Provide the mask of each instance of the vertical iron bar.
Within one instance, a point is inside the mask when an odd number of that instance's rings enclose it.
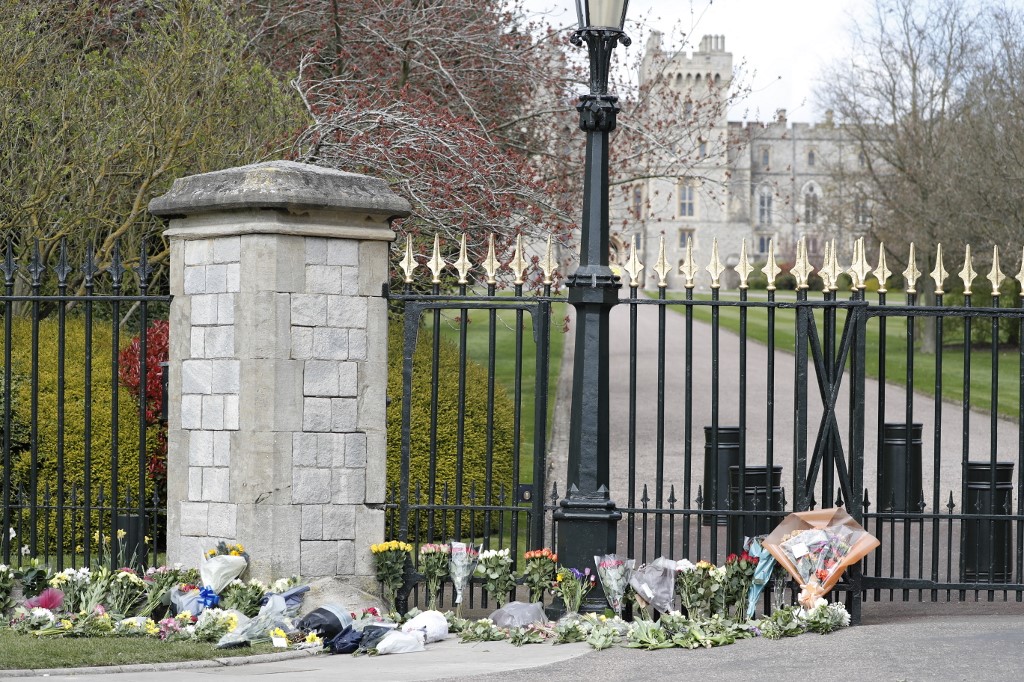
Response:
[[[137,515],[140,523],[138,542],[142,543],[147,530],[145,524],[145,510],[147,467],[147,417],[149,398],[147,381],[148,377],[147,349],[148,337],[148,311],[147,296],[150,267],[148,263],[147,246],[146,240],[143,239],[140,248],[140,261],[136,270],[139,294],[142,298],[139,303],[139,327],[140,331],[139,344],[139,427]],[[139,556],[138,547],[130,548],[131,556]]]
[[[37,510],[38,490],[38,449],[39,445],[38,416],[39,372],[39,335],[41,268],[38,239],[36,242],[29,270],[32,277],[31,332],[31,369],[30,380],[31,384],[30,411],[31,418],[30,427],[30,537],[30,545],[33,555],[39,555],[37,534],[38,526]]]
[[[468,328],[469,324],[468,317],[469,313],[468,309],[462,308],[459,314],[459,360],[457,398],[456,462],[455,493],[456,506],[454,518],[455,536],[462,538],[462,508],[464,504],[463,493],[464,475],[466,387]],[[460,296],[465,297],[467,288],[464,283],[460,288]],[[489,537],[485,541],[489,549]],[[475,534],[475,527],[470,532]]]
[[[1017,509],[1016,573],[1018,586],[1024,584],[1024,314],[1018,320],[1018,364],[1019,368],[1018,377],[1019,388],[1018,399],[1018,431],[1017,496],[1018,500]],[[1024,284],[1022,284],[1019,299],[1020,310],[1024,311]],[[1024,592],[1019,588],[1016,592],[1016,601],[1021,602],[1024,598]]]
[[[627,514],[627,556],[633,556],[635,547],[636,495],[636,464],[637,394],[637,335],[638,313],[636,301],[638,292],[637,287],[630,287],[629,298],[629,313],[630,319],[629,342],[629,383],[628,426],[629,430],[628,453],[628,498],[627,505],[630,510]]]
[[[57,318],[58,325],[56,421],[57,489],[57,519],[56,523],[57,571],[64,570],[64,531],[65,515],[64,505],[65,497],[64,446],[65,390],[66,310],[64,298],[67,292],[66,276],[68,272],[66,242],[62,238],[60,248],[60,262],[58,266],[58,284]],[[72,536],[71,546],[74,550],[74,540]]]
[[[934,583],[939,581],[939,556],[940,534],[939,520],[937,516],[940,512],[941,464],[941,439],[943,421],[942,416],[942,401],[943,341],[943,317],[939,314],[935,319],[936,352],[935,361],[934,414],[933,467],[933,481],[932,510],[935,515],[932,520],[932,556],[931,577]],[[935,300],[936,307],[943,307],[943,293],[936,293]],[[931,601],[938,601],[938,591],[933,589],[931,593]],[[952,554],[952,545],[947,550]]]
[[[693,367],[693,310],[692,306],[693,296],[693,286],[686,286],[685,326],[684,373],[684,490],[685,506],[687,510],[691,509],[692,444],[692,425],[693,411],[692,407]],[[683,556],[690,556],[690,530],[691,516],[688,512],[683,518]],[[698,553],[700,549],[700,528],[703,520],[698,516]]]
[[[537,387],[534,422],[533,488],[531,525],[532,545],[528,548],[537,548],[546,546],[544,535],[544,493],[546,486],[547,425],[550,365],[550,351],[551,303],[549,299],[551,292],[551,284],[545,284],[542,298],[534,320],[536,349]]]
[[[746,510],[746,489],[745,485],[746,457],[746,376],[747,354],[747,321],[748,309],[742,305],[739,310],[740,319],[739,336],[738,398],[739,402],[739,431],[738,476],[740,508],[741,512]],[[771,511],[771,495],[773,487],[772,469],[767,469],[765,489],[765,511]],[[744,284],[739,291],[739,298],[742,304],[747,301],[747,288]],[[742,514],[733,521],[743,526],[745,518]],[[755,519],[755,527],[760,525],[759,520]],[[753,501],[756,509],[757,503],[756,497]]]
[[[881,495],[882,483],[885,414],[886,404],[886,373],[887,317],[883,314],[878,317],[879,332],[878,349],[878,397],[876,451],[876,488],[875,535],[881,541],[884,526],[881,513],[885,512],[887,500],[883,500]],[[874,573],[875,577],[881,577],[883,565],[883,551],[879,550],[874,553]],[[887,295],[885,291],[879,291],[878,296],[878,304],[880,308],[885,309]],[[873,596],[875,601],[880,601],[881,591],[876,587]]]
[[[997,440],[998,416],[998,375],[999,353],[999,317],[993,316],[991,320],[991,392],[990,415],[990,486],[992,505],[990,513],[997,514],[996,503],[997,490],[996,480]],[[995,533],[998,521],[994,519],[988,523],[989,532],[990,562],[988,575],[990,583],[995,582],[995,561],[997,555],[995,541]],[[992,308],[999,308],[999,288],[992,287]],[[988,596],[989,601],[994,600],[994,592],[989,589]],[[1005,509],[1005,513],[1009,513],[1010,509]]]
[[[967,463],[969,459],[970,429],[970,399],[971,365],[970,361],[971,345],[971,317],[964,315],[963,346],[962,350],[963,358],[963,386],[962,409],[962,454],[961,461],[962,496],[963,514],[971,513],[968,508]],[[965,527],[965,522],[961,520],[960,576],[964,576],[965,564],[965,551],[966,547],[964,539]],[[968,292],[964,297],[964,307],[968,310],[971,306],[971,296]],[[960,600],[964,602],[966,595],[966,590],[960,590]]]
[[[854,351],[851,366],[851,383],[853,387],[853,395],[851,399],[851,436],[849,454],[850,493],[845,503],[848,511],[853,518],[863,524],[864,510],[860,493],[864,488],[863,472],[864,468],[864,447],[866,363],[866,346],[867,312],[865,308],[856,308],[851,311],[855,324]],[[849,596],[851,621],[855,624],[860,624],[862,613],[863,591],[863,562],[856,562],[851,568],[849,579],[851,586]]]
[[[111,301],[112,310],[111,363],[110,379],[111,383],[111,433],[110,456],[111,485],[110,506],[110,545],[109,560],[111,572],[117,568],[117,554],[114,549],[117,538],[118,523],[117,512],[119,489],[119,391],[118,358],[120,343],[120,300],[123,269],[120,258],[120,245],[115,244],[111,263],[107,270],[111,276],[113,297]]]
[[[707,496],[713,509],[719,509],[719,486],[728,485],[728,481],[718,481],[720,468],[718,462],[720,457],[719,422],[719,345],[720,310],[717,305],[712,307],[711,344],[711,409],[713,466],[711,480],[712,489]],[[709,534],[711,562],[718,564],[718,521],[720,517],[716,513],[712,518],[712,525]],[[712,301],[717,302],[719,298],[719,289],[715,286],[712,290]]]
[[[83,522],[84,556],[83,561],[85,565],[91,564],[92,558],[91,548],[92,538],[92,500],[91,477],[92,445],[91,431],[92,425],[92,357],[94,276],[96,268],[93,244],[87,246],[86,260],[82,267],[86,297],[84,308],[85,329],[84,350],[85,363],[84,372],[84,405],[85,439],[83,447],[83,479],[84,483],[83,502],[84,507]]]
[[[8,529],[13,527],[12,519],[11,462],[11,440],[10,436],[12,419],[12,351],[13,302],[10,298],[13,294],[14,274],[16,267],[13,257],[13,237],[8,236],[6,243],[6,250],[3,268],[5,279],[4,324],[4,372],[3,459],[3,525],[0,534],[0,545],[3,549],[3,561],[7,564],[11,564],[12,548]]]
[[[834,305],[826,305],[823,310],[823,346],[825,381],[830,390],[837,380],[836,376],[840,370],[836,367],[837,359],[835,355],[836,315],[836,309]],[[833,506],[834,474],[834,451],[836,434],[829,427],[824,434],[821,463],[821,499],[823,508]],[[827,303],[835,303],[837,299],[837,292],[827,287],[823,290],[823,300]]]
[[[798,306],[796,310],[796,348],[794,389],[796,394],[796,412],[794,430],[794,511],[804,511],[809,509],[808,491],[806,486],[807,464],[807,414],[808,398],[807,394],[808,368],[808,333],[809,325],[808,316],[814,312],[806,306]],[[807,302],[807,290],[797,290],[797,303]]]
[[[907,580],[910,576],[911,552],[911,531],[915,523],[909,514],[911,507],[911,470],[910,465],[911,459],[914,386],[914,363],[916,331],[916,318],[909,315],[906,319],[906,331],[907,335],[906,348],[905,421],[905,429],[906,437],[904,445],[904,506],[902,510],[904,514],[902,526],[903,530],[903,558],[902,577]],[[917,302],[917,293],[907,293],[907,306],[914,306]],[[907,601],[911,592],[907,589],[903,589],[903,600]]]
[[[485,479],[484,502],[487,509],[484,513],[484,527],[486,533],[490,531],[492,521],[490,507],[492,503],[493,465],[493,431],[495,388],[496,348],[496,332],[497,310],[493,308],[488,311],[487,399],[486,420],[487,425],[485,439]],[[518,458],[513,460],[513,485],[519,484]],[[489,299],[495,296],[496,285],[488,282],[487,289],[487,295]],[[513,529],[512,538],[516,538],[518,515],[514,513],[512,517]],[[463,325],[467,324],[465,319]]]
[[[655,506],[658,511],[655,517],[654,530],[655,534],[654,545],[654,556],[662,556],[663,511],[664,505],[664,464],[665,450],[664,446],[665,428],[665,368],[666,346],[666,306],[662,304],[657,307],[658,313],[657,387],[656,436],[656,479]],[[664,288],[659,289],[659,298],[664,296]]]
[[[412,399],[413,377],[413,364],[416,347],[421,307],[406,302],[404,309],[403,352],[403,381],[400,472],[399,481],[399,517],[398,540],[407,541],[409,536],[409,488],[410,480]],[[429,476],[428,482],[430,511],[428,519],[428,537],[433,533],[435,516],[434,506],[435,502],[436,428],[436,395],[437,387],[435,382],[432,388],[433,398],[431,420],[431,446]],[[439,311],[435,310],[435,330],[437,327],[437,315]],[[436,377],[436,353],[433,371]]]

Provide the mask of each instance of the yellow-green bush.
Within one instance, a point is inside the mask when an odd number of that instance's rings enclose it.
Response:
[[[459,365],[458,348],[442,340],[439,354],[437,432],[436,491],[435,502],[440,505],[445,483],[448,487],[448,504],[457,504],[456,488]],[[487,408],[487,372],[485,367],[467,359],[466,381],[462,504],[470,504],[470,491],[475,489],[475,504],[482,505],[486,498]],[[428,503],[432,382],[432,334],[421,330],[413,362],[410,475],[409,486],[411,502],[416,503],[415,492],[418,484],[422,493],[421,502]],[[495,506],[504,487],[505,504],[512,504],[515,498],[512,477],[513,433],[513,404],[504,387],[496,384],[494,398],[491,501]],[[390,338],[388,392],[391,402],[388,408],[388,490],[398,489],[401,473],[402,381],[402,325],[394,324]],[[454,514],[436,512],[434,520],[434,540],[447,541],[454,532]],[[462,535],[480,537],[484,529],[484,514],[464,512],[462,516]],[[418,536],[426,539],[428,513],[421,513]],[[414,539],[417,531],[414,516],[410,516],[410,539]],[[499,514],[492,513],[490,533],[499,525]]]
[[[37,522],[39,553],[55,550],[56,511],[43,511],[44,493],[49,490],[54,508],[58,491],[58,320],[47,318],[39,323],[38,389],[37,400]],[[71,489],[77,487],[77,506],[84,505],[86,428],[85,413],[85,350],[86,328],[82,319],[70,316],[66,322],[64,365],[63,476],[65,506],[72,504]],[[118,380],[112,376],[111,322],[103,321],[93,325],[91,367],[90,479],[92,504],[96,506],[101,490],[105,506],[109,506],[111,493],[112,423],[113,386]],[[14,491],[30,491],[31,469],[30,425],[32,418],[32,364],[31,319],[15,317],[12,327],[12,423],[19,428],[12,428],[12,481]],[[139,498],[139,419],[137,402],[127,390],[118,385],[118,503],[123,506],[126,493],[130,492],[134,504]],[[83,512],[65,510],[64,550],[69,551],[83,543]],[[109,535],[109,513],[92,512],[91,527]],[[21,510],[21,542],[28,543],[29,510]],[[41,545],[47,531],[51,544],[47,549]],[[152,484],[147,482],[147,499],[152,493]],[[0,356],[2,360],[3,337],[0,333]],[[121,335],[122,342],[130,341],[130,335]],[[70,534],[73,520],[76,528],[74,537]]]

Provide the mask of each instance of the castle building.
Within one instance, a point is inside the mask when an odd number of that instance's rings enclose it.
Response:
[[[644,287],[655,288],[658,277],[653,271],[663,234],[667,259],[673,274],[668,277],[669,289],[683,289],[684,277],[679,273],[688,240],[692,240],[695,260],[702,273],[696,278],[697,288],[706,289],[711,281],[704,268],[710,260],[713,241],[717,239],[720,259],[727,269],[722,278],[723,287],[734,288],[740,280],[735,271],[744,239],[751,263],[764,262],[772,238],[779,264],[792,263],[798,240],[804,236],[812,262],[819,266],[827,239],[836,239],[837,247],[848,253],[854,240],[865,233],[871,222],[871,203],[856,176],[866,161],[857,143],[826,114],[825,120],[816,124],[789,122],[780,110],[770,124],[728,121],[728,96],[733,74],[732,54],[726,51],[724,35],[704,35],[696,52],[669,54],[661,48],[661,35],[655,32],[647,42],[639,76],[642,91],[649,86],[651,99],[676,108],[680,129],[689,129],[691,137],[676,145],[680,157],[662,167],[669,172],[652,173],[649,169],[625,169],[639,180],[627,182],[611,199],[612,259],[623,265],[635,237],[641,262],[646,266]]]

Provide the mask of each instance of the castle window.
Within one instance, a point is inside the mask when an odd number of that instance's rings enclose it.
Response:
[[[687,246],[688,242],[692,242],[694,231],[693,229],[682,229],[679,233],[679,248],[684,250]],[[680,266],[682,266],[682,261],[680,261]]]
[[[819,198],[814,187],[810,186],[806,191],[804,195],[804,223],[812,225],[818,223]]]
[[[691,181],[687,180],[681,180],[677,187],[678,195],[678,217],[683,218],[691,218],[695,216],[695,188]]]
[[[703,141],[699,142],[698,154],[698,158],[703,159],[707,157],[707,143]]]
[[[857,196],[854,201],[854,215],[855,223],[859,226],[867,226],[871,224],[871,218],[869,202],[865,196]]]
[[[770,152],[768,147],[763,147],[761,150],[761,164],[764,168],[768,168],[770,164]]]
[[[758,225],[771,225],[773,221],[773,196],[771,188],[767,187],[762,187],[759,192],[758,201]]]
[[[863,151],[858,154],[858,164],[859,168],[865,168],[867,160],[865,155]]]
[[[807,163],[808,167],[814,167],[816,159],[815,150],[809,150],[807,156]]]
[[[756,245],[758,255],[767,255],[771,241],[771,235],[757,235]]]
[[[635,219],[642,219],[643,215],[643,191],[641,186],[638,185],[633,187],[632,198],[633,214]]]

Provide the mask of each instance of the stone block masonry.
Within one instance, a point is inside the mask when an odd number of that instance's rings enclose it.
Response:
[[[244,543],[250,555],[252,576],[265,580],[290,575],[355,578],[369,584],[374,569],[368,546],[383,539],[386,447],[385,412],[387,321],[382,289],[386,278],[390,220],[408,215],[409,205],[376,179],[290,162],[271,162],[178,179],[168,193],[150,203],[152,213],[171,219],[166,234],[171,244],[171,279],[168,486],[168,560],[196,564],[202,552],[221,540]]]

